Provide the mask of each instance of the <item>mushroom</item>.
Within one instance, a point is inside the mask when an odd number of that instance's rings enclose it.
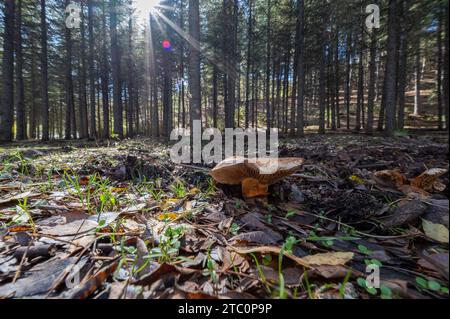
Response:
[[[209,174],[220,184],[233,185],[242,185],[242,193],[245,198],[250,198],[268,195],[268,186],[276,183],[285,177],[291,175],[300,170],[304,162],[303,158],[284,158],[280,159],[270,158],[246,159],[242,157],[230,157],[218,164]]]

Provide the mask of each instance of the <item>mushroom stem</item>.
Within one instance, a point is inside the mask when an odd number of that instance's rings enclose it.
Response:
[[[253,178],[247,178],[243,180],[242,185],[242,192],[244,197],[247,198],[251,198],[263,196],[267,196],[268,194],[268,184],[266,184],[260,183],[257,179]]]

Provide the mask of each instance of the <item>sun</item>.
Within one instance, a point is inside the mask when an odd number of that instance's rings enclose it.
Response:
[[[147,19],[149,14],[150,13],[156,10],[156,9],[160,4],[163,0],[134,0],[134,5],[133,5],[136,9],[141,19]]]

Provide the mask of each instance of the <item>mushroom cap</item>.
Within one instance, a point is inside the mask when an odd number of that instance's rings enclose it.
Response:
[[[301,169],[305,159],[299,158],[280,158],[282,159],[270,158],[246,159],[242,157],[230,157],[218,164],[210,173],[210,174],[218,183],[230,185],[238,185],[242,183],[244,179],[249,178],[257,179],[260,183],[270,185],[275,183]]]

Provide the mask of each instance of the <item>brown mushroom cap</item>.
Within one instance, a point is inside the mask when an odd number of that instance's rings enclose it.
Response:
[[[238,185],[242,183],[245,178],[253,178],[264,184],[271,185],[292,174],[300,170],[305,160],[301,158],[286,158],[278,159],[270,158],[248,159],[241,157],[231,157],[226,159],[216,166],[210,173],[210,174],[218,183],[230,185]]]

